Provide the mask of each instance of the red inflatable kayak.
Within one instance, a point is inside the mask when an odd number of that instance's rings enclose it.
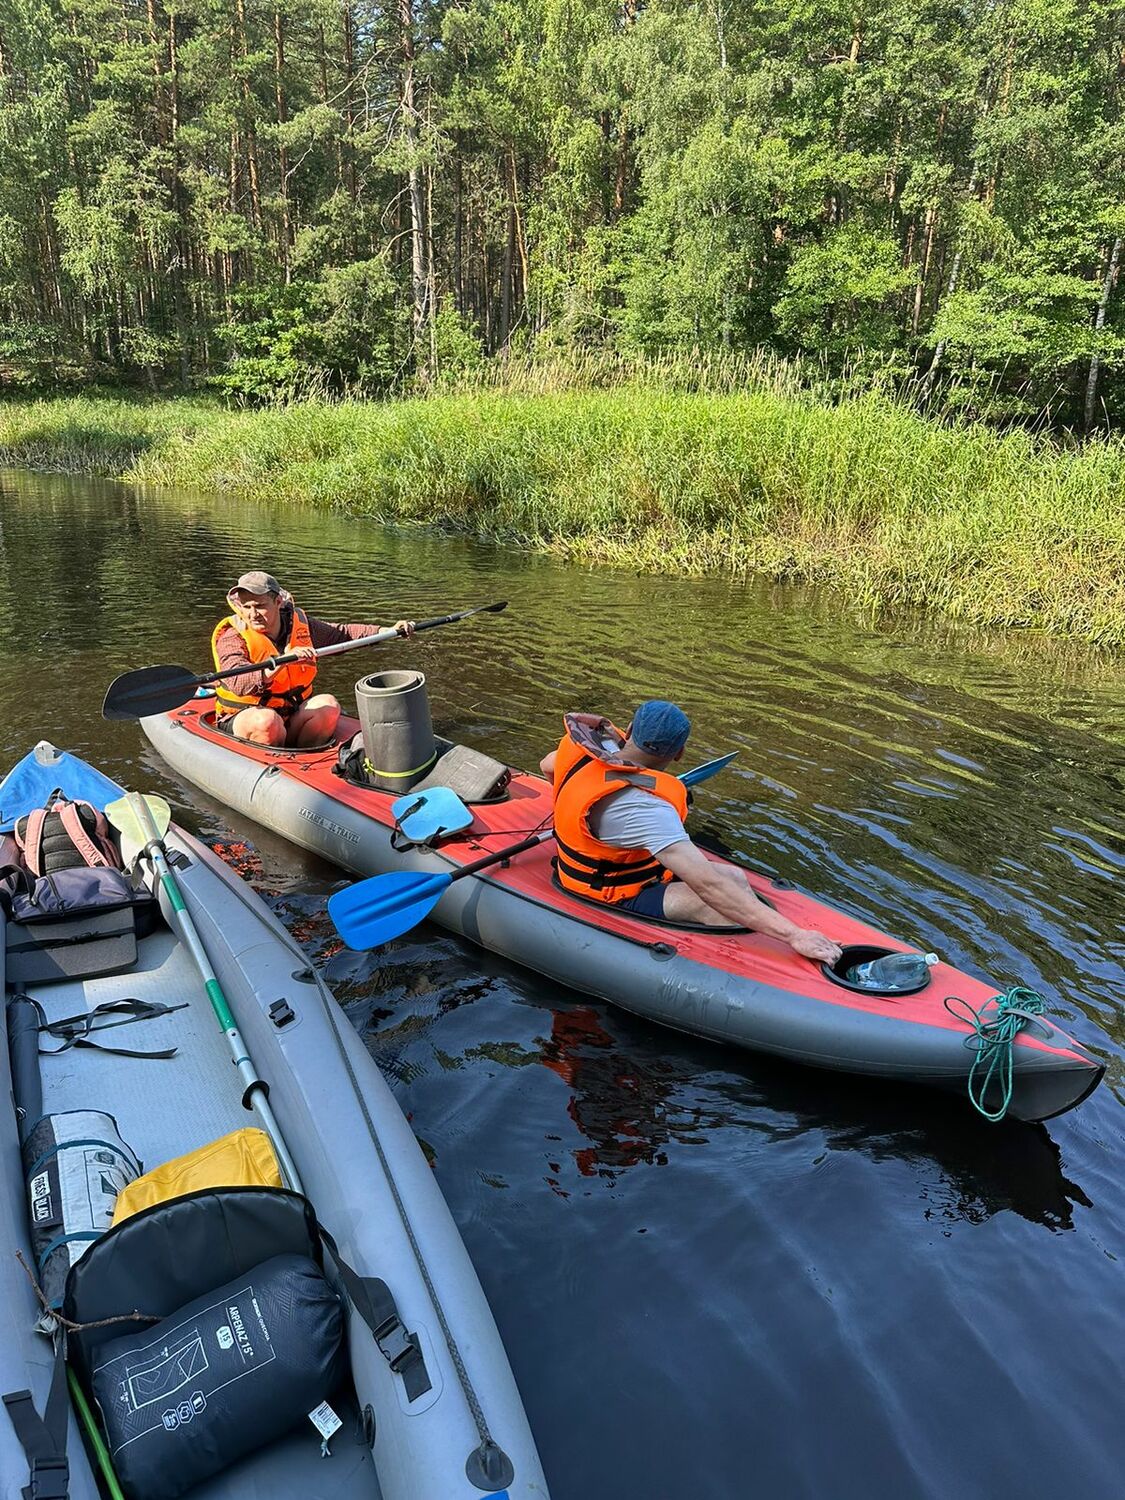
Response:
[[[750,874],[754,890],[799,926],[820,928],[846,949],[832,973],[763,934],[672,927],[572,896],[553,879],[553,844],[550,840],[509,863],[453,883],[433,911],[434,921],[561,983],[672,1027],[820,1067],[965,1091],[983,1041],[967,1009],[995,1016],[998,989],[939,961],[918,993],[890,995],[857,990],[842,977],[854,964],[879,953],[914,950],[781,880]],[[552,792],[544,779],[514,770],[503,798],[473,805],[473,825],[433,849],[392,847],[394,795],[352,783],[338,772],[338,745],[311,751],[274,750],[240,741],[215,728],[212,701],[201,698],[172,713],[143,719],[142,728],[171,767],[223,803],[360,876],[400,869],[449,871],[519,839],[551,818]],[[1025,1015],[1012,1047],[1009,1114],[1026,1120],[1047,1119],[1079,1104],[1100,1082],[1105,1066],[1044,1015]],[[1003,1104],[1003,1050],[982,1057],[977,1082],[992,1062],[998,1071],[983,1102],[991,1111]],[[360,728],[354,719],[341,719],[338,743],[346,743]]]

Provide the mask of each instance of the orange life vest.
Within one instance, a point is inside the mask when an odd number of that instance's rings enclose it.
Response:
[[[684,819],[687,814],[687,788],[672,774],[623,762],[617,752],[603,750],[594,731],[568,714],[564,719],[565,733],[557,751],[554,772],[554,827],[558,853],[556,868],[560,884],[577,894],[614,904],[631,898],[649,885],[674,878],[649,851],[617,848],[594,837],[589,828],[589,815],[598,802],[615,792],[634,785],[663,799]],[[607,727],[625,744],[625,736],[607,721]]]
[[[281,667],[261,693],[237,694],[224,682],[216,683],[216,695],[219,715],[225,716],[249,707],[267,707],[281,713],[291,713],[309,697],[317,669],[316,662],[300,661]],[[227,625],[242,637],[249,663],[256,664],[303,646],[311,646],[312,642],[306,614],[293,603],[289,639],[282,647],[263,633],[244,625],[233,615],[220,620],[212,633],[211,644],[215,667],[219,670],[218,636]]]

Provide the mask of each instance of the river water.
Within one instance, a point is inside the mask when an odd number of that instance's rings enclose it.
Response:
[[[310,952],[383,1068],[428,1153],[490,1297],[558,1500],[820,1500],[1110,1497],[1125,1490],[1125,1185],[1123,1175],[1125,667],[1023,636],[989,637],[913,620],[864,624],[836,598],[719,580],[669,580],[578,568],[459,539],[308,511],[53,477],[0,474],[0,603],[10,636],[0,691],[3,766],[44,736],[87,756],[125,784],[166,794],[180,819],[239,865]],[[738,748],[738,762],[697,794],[694,822],[740,855],[975,973],[1037,988],[1064,1025],[1108,1062],[1106,1083],[1078,1110],[1044,1126],[985,1124],[961,1101],[818,1073],[692,1040],[568,992],[426,926],[374,956],[342,951],[323,909],[340,876],[171,777],[136,727],[100,720],[103,690],[117,672],[160,661],[207,669],[208,639],[230,581],[255,565],[273,570],[315,615],[386,622],[508,597],[510,609],[388,650],[384,662],[426,671],[438,730],[525,767],[556,743],[564,708],[600,709],[623,721],[640,697],[671,696],[693,715],[692,763]],[[344,700],[358,672],[345,658],[323,674]]]

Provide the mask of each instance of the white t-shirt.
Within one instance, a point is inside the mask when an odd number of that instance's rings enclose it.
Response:
[[[589,816],[589,826],[594,837],[614,847],[624,849],[645,849],[655,856],[680,841],[687,840],[689,836],[676,810],[661,797],[638,787],[627,787],[608,796],[595,804]]]

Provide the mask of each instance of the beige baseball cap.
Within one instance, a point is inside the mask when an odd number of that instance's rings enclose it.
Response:
[[[280,595],[282,591],[280,583],[273,575],[261,570],[251,570],[240,576],[236,582],[228,591],[228,597],[244,594],[259,596],[264,595]]]

